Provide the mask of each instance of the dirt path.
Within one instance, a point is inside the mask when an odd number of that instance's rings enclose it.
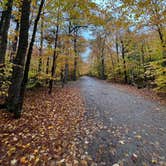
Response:
[[[95,121],[95,124],[99,130],[96,131],[93,137],[93,139],[90,133],[91,138],[87,138],[87,153],[91,155],[96,164],[100,166],[104,165],[109,166],[113,165],[114,163],[118,163],[119,165],[130,166],[138,165],[139,166],[166,165],[166,107],[158,104],[147,99],[144,99],[140,96],[125,92],[110,84],[93,78],[87,77],[83,77],[73,85],[79,86],[84,97],[87,109],[88,110],[86,115],[85,120],[92,119]]]

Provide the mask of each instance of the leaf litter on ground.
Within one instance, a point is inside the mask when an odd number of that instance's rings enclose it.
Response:
[[[25,99],[24,108],[21,119],[17,120],[13,119],[11,114],[4,111],[0,114],[0,165],[67,165],[85,165],[89,164],[87,160],[92,160],[90,156],[83,150],[79,144],[82,138],[86,137],[86,132],[90,133],[88,129],[86,129],[87,125],[80,127],[81,122],[83,119],[85,111],[84,103],[81,96],[79,88],[68,87],[63,89],[53,89],[52,95],[48,95],[47,89],[42,88],[39,90],[28,91]],[[86,147],[86,140],[85,145]]]

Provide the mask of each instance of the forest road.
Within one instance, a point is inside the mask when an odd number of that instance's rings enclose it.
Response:
[[[133,165],[144,166],[160,165],[165,166],[166,164],[166,107],[137,95],[126,92],[121,90],[107,82],[86,76],[79,79],[75,84],[75,86],[79,86],[82,94],[85,99],[86,107],[87,108],[86,119],[90,118],[94,120],[96,124],[100,129],[95,134],[94,138],[89,142],[88,147],[88,154],[90,154],[95,162],[100,166],[104,165],[111,166],[115,163],[125,166],[135,166]]]

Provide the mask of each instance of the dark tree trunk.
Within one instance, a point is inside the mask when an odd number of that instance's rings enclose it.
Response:
[[[116,44],[115,42],[116,48],[117,59],[118,67],[118,74],[120,75],[121,74],[120,65],[119,51],[119,47],[118,38],[116,35]]]
[[[103,79],[104,81],[105,77],[105,62],[103,54],[101,57],[101,79]]]
[[[57,53],[56,49],[57,49],[58,40],[59,26],[60,25],[57,25],[56,30],[55,38],[54,49],[53,58],[53,62],[51,72],[51,78],[49,82],[49,94],[51,94],[53,85],[53,80],[55,73],[56,65]],[[59,18],[58,19],[59,21]]]
[[[119,64],[119,49],[118,38],[116,36],[116,44],[115,42],[116,46],[116,51],[117,57],[117,61]]]
[[[144,82],[146,85],[146,74],[145,61],[145,57],[144,44],[146,43],[142,43],[141,53],[142,52],[141,54],[142,64],[144,72]]]
[[[162,66],[166,66],[166,42],[164,38],[164,36],[162,32],[162,30],[159,25],[157,25],[157,29],[161,43],[162,49],[163,60],[164,60],[162,64],[164,65]]]
[[[123,64],[124,72],[124,82],[127,83],[128,82],[127,73],[126,65],[125,56],[125,50],[124,43],[121,39],[122,53]]]
[[[163,62],[162,64],[165,68],[166,66],[166,40],[164,36],[164,27],[161,22],[156,23],[155,25],[157,28],[157,32],[158,32],[161,43],[162,48]],[[157,5],[157,1],[152,1],[153,7],[152,11],[154,15],[157,19],[158,20],[160,20],[160,16],[159,11]]]
[[[17,32],[19,31],[20,24],[18,20],[16,20],[16,25],[15,32],[16,32],[12,46],[12,49],[10,57],[10,61],[13,62],[14,60],[14,56],[16,52],[17,48],[18,40],[18,36]]]
[[[105,55],[104,57],[105,44],[106,36],[105,36],[103,41],[101,53],[101,79],[103,79],[104,81],[105,77]]]
[[[43,35],[43,18],[41,21],[41,26],[40,39],[40,47],[39,60],[38,72],[39,74],[42,70],[42,58],[43,44],[43,38],[44,40]]]
[[[65,85],[68,81],[69,77],[69,69],[68,58],[66,56],[65,63],[65,68],[64,81]]]
[[[13,0],[8,0],[6,6],[6,11],[5,9],[2,13],[0,25],[0,67],[2,64],[2,67],[4,63],[5,65],[5,57],[6,53],[7,45],[8,32],[10,24],[10,20],[12,11]]]
[[[114,62],[113,57],[111,52],[110,54],[111,58],[112,68],[113,77],[114,81],[116,81],[115,72],[115,68],[114,70],[115,66],[114,68]]]
[[[22,109],[24,98],[25,91],[26,89],[26,85],[28,81],[28,76],[30,67],[32,52],[33,51],[33,47],[35,40],[36,34],[38,23],[40,19],[40,17],[42,10],[45,0],[41,0],[41,2],[38,10],[37,17],[36,17],[34,25],[33,30],[31,41],[29,47],[27,55],[27,58],[25,68],[23,80],[21,86],[20,96],[20,100],[19,105],[20,103],[20,108]]]
[[[68,76],[69,78],[69,70],[68,57],[66,57],[65,60],[65,64],[64,69],[65,67],[64,72],[64,82],[66,85],[69,79]],[[68,32],[69,37],[70,36],[72,32],[72,25],[70,20],[69,19]],[[68,45],[70,42],[70,40],[68,40]],[[68,54],[69,56],[69,52],[68,50]]]
[[[49,62],[50,64],[49,60],[50,62],[49,57],[48,55],[46,66],[46,74],[50,73],[49,72]]]
[[[26,53],[28,45],[28,39],[29,23],[30,7],[31,1],[29,0],[23,0],[22,4],[21,19],[20,27],[19,40],[18,48],[15,60],[14,61],[13,71],[12,76],[12,83],[9,89],[7,101],[7,107],[10,112],[13,112],[16,118],[19,118],[21,114],[20,101],[20,97],[21,85],[23,78],[24,69]]]
[[[74,54],[75,52],[74,61],[74,71],[73,80],[76,81],[77,79],[77,62],[78,58],[77,47],[77,32],[75,32],[74,39]]]

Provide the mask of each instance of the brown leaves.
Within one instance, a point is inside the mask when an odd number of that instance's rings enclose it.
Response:
[[[28,91],[27,95],[25,100],[24,111],[20,120],[13,120],[10,113],[3,112],[0,116],[0,165],[40,165],[41,163],[45,165],[50,165],[51,161],[54,164],[56,160],[56,165],[64,163],[70,165],[80,165],[81,161],[85,166],[87,162],[77,158],[77,149],[75,141],[76,139],[75,137],[81,133],[79,129],[79,125],[82,120],[85,111],[83,102],[81,98],[79,90],[75,88],[65,88],[62,90],[57,90],[56,88],[50,97],[47,93],[47,90],[41,89],[37,91]]]

